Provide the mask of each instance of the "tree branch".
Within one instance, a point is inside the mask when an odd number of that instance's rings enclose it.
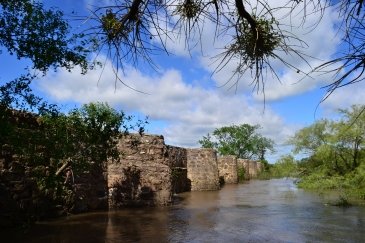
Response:
[[[65,168],[70,165],[71,161],[71,160],[69,157],[64,164],[59,168],[55,174],[55,176],[57,176],[61,173],[62,173]]]
[[[256,22],[252,17],[246,10],[243,4],[242,0],[235,0],[235,5],[237,9],[238,13],[240,17],[246,19],[250,25],[253,31],[256,32]]]
[[[122,17],[121,24],[124,25],[128,20],[131,21],[136,21],[138,18],[139,7],[143,0],[135,0],[133,1],[128,13]]]

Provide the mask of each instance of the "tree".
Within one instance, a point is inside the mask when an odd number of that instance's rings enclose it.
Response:
[[[334,189],[341,193],[340,199],[344,197],[345,199],[349,196],[359,199],[365,199],[365,170],[365,121],[364,106],[357,105],[345,110],[339,110],[339,114],[341,115],[341,119],[334,121],[319,121],[312,125],[298,131],[292,140],[295,152],[305,152],[306,157],[297,163],[299,174],[301,178],[299,186],[303,188],[319,190],[329,190]]]
[[[278,160],[277,162],[270,167],[270,172],[271,176],[275,178],[290,177],[296,176],[296,175],[298,171],[297,164],[293,156],[291,155],[282,155]]]
[[[340,109],[339,111],[342,116],[342,120],[338,122],[334,128],[336,132],[336,137],[338,141],[340,141],[337,145],[337,149],[340,151],[344,151],[345,155],[340,156],[344,160],[346,156],[347,167],[351,170],[356,169],[360,164],[365,154],[364,152],[365,146],[365,114],[364,112],[365,106],[360,106],[354,105],[349,109]]]
[[[328,142],[328,138],[331,134],[330,127],[331,122],[326,119],[315,122],[314,124],[304,128],[298,131],[293,137],[289,139],[288,143],[294,145],[294,152],[297,153],[302,152],[306,154],[312,154],[321,146]]]
[[[204,148],[212,148],[216,149],[222,155],[234,155],[239,158],[248,159],[260,159],[264,160],[264,157],[267,150],[273,151],[273,141],[260,135],[257,131],[260,127],[257,125],[253,126],[248,124],[244,124],[240,125],[233,125],[219,128],[214,130],[212,134],[213,136],[208,135],[203,137],[199,142]]]
[[[351,109],[339,111],[342,116],[341,120],[336,122],[324,120],[316,122],[316,123],[308,127],[302,129],[297,132],[294,137],[290,139],[289,143],[294,144],[294,153],[299,153],[303,152],[309,157],[304,161],[309,170],[314,170],[319,167],[326,170],[329,174],[340,174],[342,175],[354,170],[364,161],[365,145],[365,123],[364,106],[353,106]]]
[[[365,44],[363,18],[364,12],[362,0],[348,1],[318,0],[301,1],[297,0],[290,0],[283,6],[278,6],[273,2],[268,1],[188,0],[114,0],[110,5],[95,7],[90,18],[93,27],[86,31],[85,35],[94,39],[99,51],[105,50],[108,55],[114,62],[117,68],[122,68],[125,63],[137,64],[139,60],[144,60],[149,63],[153,63],[152,54],[156,51],[168,52],[165,41],[177,36],[185,39],[186,47],[189,51],[198,46],[204,45],[201,37],[205,24],[212,23],[215,27],[215,34],[211,41],[228,35],[232,37],[219,55],[214,56],[216,67],[215,72],[219,72],[230,63],[236,65],[232,76],[226,83],[233,82],[232,86],[236,85],[245,73],[251,73],[252,83],[256,89],[264,91],[267,72],[279,79],[278,71],[272,64],[274,60],[280,60],[284,65],[305,76],[315,72],[333,72],[336,76],[334,81],[327,86],[327,95],[325,99],[337,88],[363,80],[365,67],[364,60],[365,53],[363,48]],[[304,48],[311,43],[304,43],[289,30],[297,26],[290,26],[280,23],[281,19],[274,18],[279,11],[281,16],[289,16],[293,18],[301,18],[304,25],[308,16],[318,13],[324,14],[330,7],[336,9],[343,22],[337,26],[339,35],[342,39],[343,52],[339,53],[331,60],[312,68],[312,72],[308,73],[288,61],[286,57],[297,56],[305,61],[315,57],[308,57],[304,52]],[[350,76],[357,71],[360,75]],[[320,16],[317,21],[322,21]]]
[[[21,109],[35,111],[40,113],[49,112],[56,112],[56,106],[50,105],[34,94],[30,86],[31,82],[38,76],[37,72],[45,73],[51,68],[56,69],[60,67],[64,68],[70,71],[76,66],[80,66],[84,74],[88,68],[94,67],[88,61],[87,56],[93,50],[86,44],[90,42],[86,39],[82,39],[82,34],[70,34],[71,29],[68,23],[63,17],[63,13],[55,9],[45,9],[41,2],[30,0],[0,0],[0,56],[4,51],[17,57],[16,58],[30,61],[31,65],[26,72],[19,77],[13,80],[7,80],[0,87],[0,109],[12,107],[17,109]]]
[[[0,46],[6,49],[11,55],[16,55],[17,59],[25,58],[29,59],[33,64],[33,68],[45,72],[51,67],[55,68],[59,67],[63,67],[70,70],[77,65],[81,66],[84,72],[87,68],[87,63],[86,56],[89,51],[80,44],[74,44],[78,36],[69,37],[70,31],[70,27],[67,21],[63,19],[63,14],[61,11],[52,9],[48,10],[44,8],[42,3],[30,0],[0,0]]]
[[[75,201],[72,197],[76,191],[76,187],[67,186],[64,175],[70,170],[74,179],[98,169],[101,174],[106,161],[119,161],[119,153],[116,146],[120,138],[131,129],[142,129],[146,121],[139,121],[135,124],[132,123],[132,117],[115,110],[104,103],[92,103],[65,114],[61,113],[36,116],[34,114],[7,109],[5,113],[0,113],[0,146],[5,154],[16,155],[19,159],[18,163],[25,168],[29,168],[27,178],[31,178],[37,185],[40,192],[46,197],[65,207],[65,210],[69,210]]]

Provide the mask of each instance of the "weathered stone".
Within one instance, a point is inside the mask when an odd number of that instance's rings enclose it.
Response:
[[[172,202],[172,176],[169,158],[164,155],[167,149],[162,136],[147,135],[141,136],[137,134],[132,134],[118,141],[118,149],[121,155],[119,163],[115,164],[108,163],[108,186],[111,197],[109,200],[109,206],[112,208],[133,204],[140,205],[165,205]],[[134,153],[129,148],[139,151],[139,153]]]
[[[237,164],[237,160],[236,156],[221,156],[223,157],[218,157],[218,161],[219,177],[224,179],[224,183],[233,184],[238,183],[238,179],[237,170],[238,172]]]
[[[250,178],[254,178],[257,177],[258,172],[257,171],[257,166],[256,161],[249,161],[249,170]]]
[[[243,167],[245,170],[245,178],[248,179],[256,178],[258,175],[263,169],[263,165],[261,162],[244,159],[239,159],[237,160],[238,166],[238,168]]]
[[[219,181],[217,159],[217,155],[215,150],[211,149],[187,149],[187,167],[188,169],[187,174],[188,178],[191,182],[191,191],[213,190],[217,190],[220,188]]]
[[[220,188],[219,181],[219,176],[223,177],[227,183],[237,183],[237,170],[239,166],[246,168],[246,172],[252,177],[256,176],[262,165],[253,161],[237,160],[233,157],[221,158],[217,159],[216,151],[212,149],[188,149],[165,145],[163,136],[131,134],[123,137],[118,141],[117,147],[120,153],[120,163],[110,160],[101,165],[96,164],[91,162],[91,168],[78,175],[72,175],[68,185],[75,190],[75,198],[72,212],[85,212],[100,209],[105,209],[133,205],[161,206],[170,204],[173,198],[173,194],[191,190],[216,190]],[[36,217],[44,217],[50,211],[58,208],[65,213],[61,205],[52,205],[50,200],[41,194],[32,178],[34,174],[47,176],[49,172],[46,166],[33,167],[25,166],[27,157],[15,154],[12,148],[6,144],[1,146],[0,157],[0,196],[7,200],[0,201],[0,226],[4,221],[2,217],[5,209],[13,208],[9,215],[15,216],[24,213],[40,214]],[[37,147],[39,158],[44,153],[45,147]],[[17,123],[27,121],[22,113],[20,118],[13,121]],[[38,122],[34,119],[30,122],[36,127]],[[53,163],[51,158],[48,162]]]

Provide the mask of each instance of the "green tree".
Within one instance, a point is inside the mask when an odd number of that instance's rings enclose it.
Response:
[[[98,168],[102,168],[107,160],[119,161],[119,154],[116,147],[119,138],[132,129],[140,129],[145,123],[145,121],[140,121],[133,125],[132,121],[133,117],[125,115],[125,113],[114,110],[106,104],[100,103],[91,103],[80,108],[73,110],[67,114],[60,113],[54,114],[47,114],[39,116],[25,112],[21,112],[7,109],[5,114],[0,114],[0,147],[7,150],[7,153],[19,156],[22,165],[31,168],[29,176],[36,182],[40,191],[47,197],[66,207],[71,207],[74,202],[72,198],[75,188],[66,187],[64,177],[67,170],[72,170],[72,174],[77,177],[88,171]]]
[[[331,134],[330,128],[331,124],[328,120],[320,120],[311,125],[300,130],[293,136],[295,137],[290,138],[288,143],[294,145],[294,152],[297,153],[302,152],[306,154],[312,154],[322,145],[327,143],[328,139]]]
[[[208,132],[207,136],[202,136],[204,137],[200,140],[199,141],[200,145],[204,148],[215,148],[217,145],[217,143],[212,141],[212,138],[210,134]]]
[[[37,72],[45,73],[51,68],[56,69],[60,67],[70,71],[76,66],[80,66],[83,74],[94,65],[89,65],[87,58],[92,49],[88,44],[90,40],[83,38],[83,34],[72,34],[70,25],[63,17],[63,13],[56,9],[46,9],[41,1],[25,0],[0,0],[0,57],[4,52],[13,55],[18,59],[30,61],[30,65],[24,73],[14,80],[1,80],[0,91],[0,109],[9,108],[28,110],[41,113],[48,112],[57,112],[56,106],[49,104],[35,95],[30,87],[31,82],[38,77]]]
[[[302,152],[308,156],[302,165],[306,165],[308,170],[313,170],[317,167],[325,168],[328,173],[342,175],[354,170],[359,166],[364,159],[364,149],[365,123],[364,106],[354,106],[350,109],[346,110],[340,110],[340,115],[342,115],[342,119],[338,121],[331,121],[325,120],[319,121],[308,127],[302,129],[296,133],[294,137],[290,139],[289,143],[294,144],[294,153],[300,153]]]
[[[270,171],[271,177],[277,178],[288,177],[294,177],[297,175],[298,171],[297,163],[292,155],[282,155],[278,160],[277,162],[270,167]]]
[[[88,52],[81,44],[75,46],[76,36],[69,37],[70,31],[70,27],[67,21],[63,19],[63,12],[53,9],[45,9],[42,3],[38,1],[26,0],[0,0],[0,50],[5,50],[19,59],[26,58],[32,62],[33,68],[45,72],[51,67],[55,68],[59,67],[63,67],[70,70],[76,65],[81,66],[85,72],[87,65],[86,56]]]
[[[199,142],[203,147],[208,148],[215,148],[222,155],[234,155],[239,158],[252,159],[264,159],[265,154],[268,150],[273,151],[273,141],[262,136],[257,131],[260,127],[257,125],[253,126],[248,124],[244,124],[240,125],[234,125],[218,128],[213,131],[212,136],[208,135],[203,137]]]
[[[365,141],[365,106],[357,106],[355,105],[350,108],[352,109],[344,110],[340,110],[340,114],[344,117],[342,119],[335,128],[336,132],[336,135],[341,143],[337,146],[342,150],[346,151],[345,153],[349,156],[348,160],[348,166],[353,170],[360,165],[361,161],[364,157]]]

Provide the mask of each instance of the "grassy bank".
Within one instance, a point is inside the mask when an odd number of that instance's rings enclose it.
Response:
[[[339,191],[342,195],[352,199],[359,200],[365,200],[365,165],[363,164],[357,168],[353,171],[343,175],[330,174],[324,169],[319,169],[307,175],[302,176],[300,181],[298,184],[299,187],[304,189],[313,190],[320,192],[327,191]]]

